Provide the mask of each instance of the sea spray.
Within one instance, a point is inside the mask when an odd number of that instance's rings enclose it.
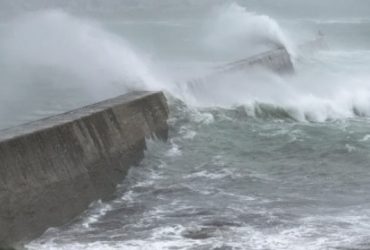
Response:
[[[197,83],[188,83],[185,76],[182,80],[160,74],[154,69],[160,65],[155,65],[123,38],[105,30],[101,25],[93,21],[75,17],[62,11],[52,10],[32,13],[16,19],[8,25],[9,29],[1,34],[3,38],[0,43],[2,71],[2,90],[0,104],[0,113],[2,117],[43,110],[43,114],[47,115],[71,107],[62,102],[66,92],[75,93],[79,100],[90,96],[94,100],[124,93],[131,90],[163,90],[195,107],[231,107],[235,105],[245,105],[247,110],[255,110],[249,113],[258,116],[264,112],[271,112],[271,107],[284,110],[297,120],[322,121],[358,116],[370,116],[370,93],[369,74],[364,70],[352,75],[353,70],[336,63],[337,60],[348,61],[351,55],[337,55],[330,57],[330,53],[320,53],[308,61],[298,62],[296,75],[291,77],[282,77],[262,69],[218,75]],[[290,50],[289,39],[274,20],[268,17],[250,13],[237,4],[223,5],[223,13],[219,6],[216,19],[207,19],[205,27],[211,27],[204,35],[207,41],[212,41],[214,46],[226,50],[238,50],[239,56],[255,42],[266,41],[265,45],[283,45]],[[363,60],[370,61],[370,54],[363,53]],[[47,96],[45,89],[51,89],[56,93]],[[189,73],[187,79],[193,79],[193,75]],[[40,107],[32,107],[40,101]],[[22,102],[26,103],[15,109]]]
[[[312,68],[303,70],[298,68],[296,75],[288,77],[280,76],[262,69],[254,69],[248,72],[234,72],[209,78],[205,81],[193,82],[187,84],[183,89],[183,98],[189,105],[204,107],[223,107],[244,106],[249,116],[280,118],[282,110],[287,114],[288,118],[300,121],[324,122],[330,120],[342,119],[360,116],[370,116],[370,74],[359,68],[357,73],[349,74],[355,70],[337,64],[328,57],[326,53],[322,52],[317,55]],[[370,62],[370,53],[366,58]],[[336,55],[336,61],[341,57]],[[349,58],[346,53],[345,58]]]
[[[13,70],[18,70],[17,74],[34,72],[38,70],[40,74],[46,75],[55,72],[62,72],[74,80],[73,83],[60,79],[58,83],[62,85],[75,84],[82,85],[89,94],[99,97],[109,95],[116,94],[117,90],[123,92],[134,89],[159,89],[158,81],[147,65],[149,61],[121,37],[106,31],[96,22],[89,20],[78,18],[59,10],[47,10],[28,14],[14,20],[4,34],[0,46],[2,57],[1,61],[5,64],[10,65]]]
[[[253,12],[249,12],[243,7],[235,3],[229,4],[216,7],[213,11],[205,25],[205,37],[204,42],[206,46],[211,48],[219,53],[221,51],[228,53],[234,52],[238,57],[252,55],[265,50],[269,50],[281,47],[286,48],[291,55],[294,55],[294,47],[292,43],[276,20],[266,15],[260,15]]]
[[[159,84],[163,82],[152,70],[151,63],[147,56],[142,53],[122,37],[107,31],[96,21],[84,18],[79,18],[60,10],[45,10],[25,14],[14,18],[3,25],[0,31],[0,82],[1,86],[0,97],[0,128],[4,128],[63,112],[111,97],[123,94],[133,90],[160,90],[164,88]]]

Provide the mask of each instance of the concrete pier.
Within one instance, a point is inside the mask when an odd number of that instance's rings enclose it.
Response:
[[[225,71],[233,71],[249,69],[253,67],[262,67],[270,70],[277,73],[282,74],[290,74],[294,72],[294,68],[291,57],[287,50],[284,48],[279,48],[273,50],[262,53],[252,57],[230,63],[223,66],[218,69],[224,72]]]
[[[155,137],[163,140],[167,140],[168,128],[167,122],[168,114],[168,109],[165,97],[162,92],[135,92],[66,113],[9,129],[0,131],[0,247],[15,246],[41,235],[46,229],[64,224],[77,216],[87,208],[92,201],[99,199],[109,199],[114,192],[117,184],[122,181],[130,166],[137,163],[143,158],[146,145],[145,139],[149,137]]]
[[[260,68],[268,70],[276,73],[282,75],[286,75],[293,74],[295,71],[291,56],[288,51],[284,48],[277,48],[248,58],[232,62],[215,68],[215,70],[207,75],[200,77],[188,80],[187,83],[190,88],[197,88],[202,87],[207,89],[209,86],[203,84],[212,83],[216,79],[221,76],[236,72],[250,71],[256,68]]]

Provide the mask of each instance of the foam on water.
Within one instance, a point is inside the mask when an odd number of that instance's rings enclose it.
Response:
[[[194,105],[207,106],[218,106],[229,107],[236,104],[245,105],[247,114],[254,116],[283,118],[288,117],[301,121],[317,121],[321,122],[336,119],[343,119],[358,116],[370,116],[370,74],[361,67],[370,61],[370,57],[364,57],[367,53],[363,53],[359,62],[357,56],[357,52],[351,54],[347,53],[341,55],[336,52],[335,59],[332,51],[328,54],[322,52],[314,59],[303,58],[304,67],[312,66],[311,70],[301,69],[302,65],[298,65],[297,74],[290,77],[282,77],[263,71],[257,71],[246,73],[240,72],[222,76],[192,86],[183,98]],[[350,69],[351,63],[361,66]],[[339,63],[342,59],[346,64]]]
[[[179,150],[179,146],[174,142],[173,141],[172,139],[171,142],[171,147],[167,152],[167,156],[172,157],[180,156],[182,154],[180,148]]]
[[[318,128],[313,124],[300,125],[280,123],[275,124],[244,122],[248,129],[240,129],[241,123],[236,120],[224,120],[236,126],[230,130],[237,130],[238,135],[230,140],[236,143],[231,145],[229,151],[222,152],[228,148],[225,142],[211,141],[205,145],[199,143],[199,137],[209,136],[213,140],[214,135],[203,132],[219,127],[219,119],[212,123],[204,124],[194,120],[186,124],[191,131],[197,128],[197,135],[191,140],[184,138],[180,132],[172,135],[172,143],[166,144],[149,140],[149,147],[143,165],[131,169],[118,194],[122,196],[109,203],[111,209],[107,211],[103,203],[94,205],[72,229],[64,229],[57,233],[47,234],[27,246],[29,250],[58,249],[110,249],[114,250],[135,249],[270,249],[316,250],[366,245],[366,238],[369,232],[369,209],[352,206],[337,207],[325,212],[325,205],[322,210],[317,207],[318,200],[295,190],[302,188],[306,193],[313,187],[305,185],[315,179],[307,175],[311,171],[294,173],[300,168],[294,166],[277,170],[278,165],[263,173],[259,165],[254,169],[249,169],[260,160],[254,161],[256,154],[247,161],[244,157],[235,159],[238,154],[246,155],[246,145],[238,145],[244,138],[235,139],[250,131],[254,125],[258,128],[246,141],[251,140],[252,148],[259,147],[261,142],[278,145],[274,152],[291,143],[290,133],[303,139],[298,145],[309,145],[307,141],[313,139],[307,133]],[[326,185],[338,178],[338,172],[323,169],[324,173],[318,173],[318,178],[330,172]],[[173,149],[173,142],[177,143],[176,147],[183,147],[183,153],[175,157],[167,153]],[[208,147],[212,149],[208,151],[209,157],[197,152]],[[269,192],[261,190],[272,184],[277,186]],[[78,227],[90,220],[94,220],[88,228]],[[229,132],[224,128],[215,132],[226,133],[223,138],[227,139]],[[362,133],[355,135],[360,139],[367,135],[366,128]],[[276,163],[270,163],[267,154],[262,157],[272,166]],[[324,186],[318,193],[329,192]],[[102,231],[98,231],[98,222],[103,227]],[[122,225],[112,228],[109,223]],[[132,208],[133,214],[123,208]],[[96,231],[85,233],[95,227]],[[356,173],[356,168],[348,171]],[[322,124],[323,129],[330,125]],[[242,164],[238,168],[233,164]],[[338,126],[332,126],[336,129],[341,130]],[[108,224],[108,231],[103,230]],[[296,165],[304,164],[304,160]],[[302,132],[302,127],[308,130]],[[321,154],[323,150],[316,149]],[[268,153],[269,149],[262,149]],[[130,232],[134,234],[127,236]]]
[[[119,250],[130,249],[134,250],[139,249],[224,249],[271,249],[282,250],[286,249],[299,250],[314,250],[342,248],[346,247],[350,248],[354,242],[360,243],[366,240],[366,232],[370,232],[367,224],[362,221],[368,217],[360,216],[345,216],[339,222],[335,216],[335,221],[331,221],[332,218],[307,218],[298,227],[287,229],[279,229],[263,231],[249,226],[243,227],[236,227],[229,229],[221,229],[214,231],[209,231],[213,236],[209,238],[198,240],[184,238],[183,235],[198,231],[203,232],[207,232],[205,228],[200,228],[196,226],[186,228],[180,225],[169,226],[159,229],[152,235],[151,239],[141,240],[130,240],[122,242],[118,241],[106,242],[99,242],[83,244],[74,243],[60,244],[50,242],[46,245],[40,245],[36,244],[28,249],[32,250],[36,250],[72,249],[76,250],[89,249],[104,249]],[[336,225],[328,225],[323,229],[322,221]]]
[[[111,205],[103,202],[99,200],[98,202],[95,202],[90,205],[90,209],[88,210],[88,214],[85,215],[85,218],[83,222],[82,221],[82,226],[87,229],[91,226],[90,225],[96,222],[110,211],[113,209]]]

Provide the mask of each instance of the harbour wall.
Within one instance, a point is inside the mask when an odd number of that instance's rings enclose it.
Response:
[[[207,89],[209,85],[202,85],[206,83],[212,82],[219,77],[230,73],[242,71],[250,71],[259,68],[265,69],[276,73],[282,75],[289,75],[295,72],[294,66],[291,55],[289,53],[285,48],[277,48],[257,55],[240,60],[236,61],[216,67],[212,72],[205,76],[191,79],[186,82],[190,88],[196,88],[203,87]]]
[[[294,67],[291,56],[288,51],[284,48],[278,48],[248,58],[230,63],[223,66],[218,69],[224,72],[229,71],[244,70],[253,68],[254,67],[262,67],[270,70],[277,73],[282,74],[289,74],[294,73]]]
[[[16,127],[0,131],[0,248],[17,246],[40,235],[48,228],[62,225],[70,221],[88,208],[89,204],[96,199],[111,199],[117,185],[124,178],[130,166],[139,163],[144,156],[144,151],[146,147],[146,138],[153,137],[166,140],[168,135],[168,108],[164,94],[160,92],[133,92],[128,94],[62,114]]]

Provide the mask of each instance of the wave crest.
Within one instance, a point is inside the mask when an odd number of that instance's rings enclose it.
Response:
[[[276,20],[266,15],[260,15],[252,12],[248,12],[245,8],[235,3],[224,5],[214,10],[209,20],[206,25],[206,31],[205,44],[209,47],[217,51],[223,50],[229,53],[233,50],[240,56],[240,52],[254,54],[257,52],[278,47],[285,47],[290,54],[294,54],[293,44],[280,26]]]

